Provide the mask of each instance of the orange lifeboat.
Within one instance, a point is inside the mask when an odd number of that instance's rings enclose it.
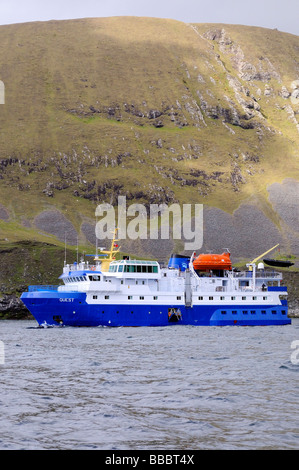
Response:
[[[193,262],[193,266],[196,271],[222,270],[232,270],[232,263],[230,257],[230,253],[226,252],[221,254],[200,254]]]

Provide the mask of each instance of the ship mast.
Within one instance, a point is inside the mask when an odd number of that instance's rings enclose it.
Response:
[[[101,271],[106,273],[109,269],[110,264],[114,259],[115,261],[115,256],[120,250],[120,246],[115,243],[119,241],[120,240],[116,238],[118,230],[120,229],[116,228],[115,227],[113,234],[110,250],[101,250],[100,254],[107,254],[108,256],[107,258],[103,259],[101,259]],[[96,255],[95,260],[99,260],[98,255]]]

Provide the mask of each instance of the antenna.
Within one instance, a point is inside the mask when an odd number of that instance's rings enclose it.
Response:
[[[65,254],[64,265],[66,265],[66,231],[65,234]]]
[[[78,253],[79,255],[78,250],[78,234],[77,237],[77,265],[79,261],[78,258]]]

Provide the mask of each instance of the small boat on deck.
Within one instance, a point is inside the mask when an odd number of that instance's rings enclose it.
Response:
[[[286,267],[286,268],[291,266],[295,264],[289,261],[282,260],[268,259],[263,259],[263,262],[268,265],[270,266],[277,267]]]
[[[195,258],[193,262],[193,266],[196,271],[211,271],[209,270],[215,271],[224,270],[228,271],[232,270],[232,263],[230,257],[230,252],[225,252],[221,254],[201,254]]]

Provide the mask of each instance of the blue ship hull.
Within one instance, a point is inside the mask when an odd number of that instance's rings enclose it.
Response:
[[[21,299],[31,313],[35,318],[39,325],[59,325],[83,327],[88,326],[94,327],[99,326],[117,327],[122,326],[152,326],[183,325],[221,326],[232,325],[248,326],[261,325],[283,325],[290,324],[291,320],[287,315],[287,302],[283,300],[281,305],[264,306],[258,305],[196,305],[189,307],[182,305],[171,305],[103,304],[87,304],[85,293],[49,291],[29,292],[22,293]],[[169,308],[179,309],[181,315],[177,318],[170,318]]]

